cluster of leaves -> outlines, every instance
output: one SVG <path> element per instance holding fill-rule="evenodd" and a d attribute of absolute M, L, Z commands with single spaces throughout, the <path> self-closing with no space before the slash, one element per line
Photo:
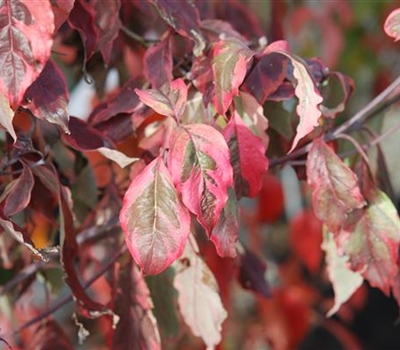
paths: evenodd
<path fill-rule="evenodd" d="M 398 257 L 400 223 L 395 206 L 377 184 L 363 149 L 348 133 L 361 127 L 367 116 L 364 112 L 340 125 L 336 116 L 344 110 L 354 88 L 351 78 L 330 69 L 318 58 L 304 60 L 294 54 L 284 39 L 268 43 L 253 15 L 239 2 L 190 1 L 42 0 L 39 6 L 30 0 L 4 0 L 0 8 L 1 29 L 0 124 L 8 132 L 1 142 L 0 255 L 6 281 L 0 291 L 3 301 L 0 305 L 4 317 L 0 318 L 1 338 L 15 348 L 74 348 L 51 314 L 73 298 L 78 316 L 87 319 L 99 318 L 104 341 L 111 349 L 157 349 L 167 345 L 168 328 L 158 310 L 177 304 L 183 322 L 211 349 L 220 344 L 222 324 L 226 318 L 230 284 L 234 279 L 263 299 L 273 293 L 267 284 L 262 253 L 248 236 L 238 237 L 242 220 L 250 231 L 255 222 L 274 222 L 282 215 L 283 195 L 279 182 L 267 172 L 269 167 L 300 161 L 299 178 L 307 180 L 314 213 L 308 209 L 292 220 L 293 248 L 310 271 L 320 271 L 321 254 L 309 255 L 307 244 L 322 245 L 335 296 L 328 315 L 336 313 L 365 280 L 400 302 Z M 68 115 L 69 89 L 81 77 L 89 81 L 93 76 L 98 99 L 88 119 Z M 350 140 L 361 155 L 342 160 L 336 146 L 339 138 Z M 62 287 L 60 269 L 72 294 L 51 305 L 53 293 Z M 398 38 L 398 12 L 393 12 L 384 26 L 387 34 Z M 121 86 L 115 91 L 107 91 L 105 81 L 111 69 L 117 70 Z M 259 198 L 259 210 L 251 214 L 242 206 L 246 198 Z M 81 342 L 88 332 L 75 316 Z M 44 288 L 47 298 L 35 299 L 39 288 Z M 310 237 L 298 235 L 309 230 Z"/>

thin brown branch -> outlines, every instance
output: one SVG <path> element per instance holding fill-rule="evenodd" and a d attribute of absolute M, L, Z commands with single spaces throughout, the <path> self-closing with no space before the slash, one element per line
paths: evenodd
<path fill-rule="evenodd" d="M 59 300 L 55 305 L 54 305 L 39 315 L 33 318 L 14 331 L 13 335 L 17 334 L 23 330 L 41 321 L 49 316 L 70 302 L 73 301 L 73 297 L 72 293 Z M 93 275 L 88 281 L 83 284 L 83 288 L 86 289 L 88 288 L 103 275 L 114 265 L 127 250 L 126 245 L 123 245 L 120 250 L 105 263 L 102 268 L 99 269 L 96 274 Z"/>
<path fill-rule="evenodd" d="M 153 43 L 155 43 L 159 41 L 157 40 L 153 40 L 147 39 L 132 31 L 130 29 L 123 25 L 121 25 L 120 28 L 121 31 L 129 37 L 134 40 L 140 44 L 144 47 L 147 48 Z"/>

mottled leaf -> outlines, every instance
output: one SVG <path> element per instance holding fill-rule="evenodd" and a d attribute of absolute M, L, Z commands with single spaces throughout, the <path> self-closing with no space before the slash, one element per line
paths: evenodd
<path fill-rule="evenodd" d="M 14 128 L 12 124 L 12 121 L 14 117 L 14 111 L 11 109 L 9 101 L 8 101 L 7 97 L 0 92 L 0 125 L 11 135 L 15 142 L 17 138 Z"/>
<path fill-rule="evenodd" d="M 260 104 L 263 104 L 270 95 L 275 92 L 282 83 L 286 77 L 288 65 L 288 58 L 276 52 L 271 52 L 273 53 L 264 54 L 258 61 L 244 82 L 243 86 L 243 90 L 254 96 Z"/>
<path fill-rule="evenodd" d="M 200 22 L 199 14 L 194 4 L 188 0 L 177 1 L 159 0 L 150 0 L 150 2 L 154 4 L 162 17 L 176 32 L 185 37 L 192 39 L 195 43 L 194 52 L 195 56 L 200 56 L 205 47 L 206 44 L 202 34 L 199 28 Z"/>
<path fill-rule="evenodd" d="M 398 41 L 400 38 L 400 8 L 393 10 L 388 16 L 384 24 L 384 29 L 386 34 L 390 37 L 394 38 L 395 41 Z"/>
<path fill-rule="evenodd" d="M 184 111 L 187 99 L 188 88 L 182 79 L 180 78 L 166 84 L 158 90 L 152 89 L 143 90 L 135 89 L 136 94 L 138 95 L 141 101 L 153 109 L 158 113 L 179 120 Z"/>
<path fill-rule="evenodd" d="M 319 119 L 321 116 L 321 112 L 318 105 L 323 101 L 323 99 L 316 87 L 314 82 L 304 63 L 298 58 L 287 53 L 282 53 L 290 59 L 293 66 L 293 74 L 297 82 L 295 93 L 299 101 L 296 110 L 300 120 L 297 128 L 297 132 L 290 150 L 289 153 L 296 147 L 301 138 L 305 136 L 315 129 L 319 124 Z"/>
<path fill-rule="evenodd" d="M 112 350 L 156 350 L 161 349 L 160 337 L 157 326 L 157 322 L 152 312 L 153 305 L 148 288 L 142 274 L 131 259 L 120 272 L 118 283 L 119 287 L 116 298 L 114 310 L 119 317 L 119 321 L 113 335 L 112 342 Z"/>
<path fill-rule="evenodd" d="M 188 211 L 183 205 L 172 183 L 171 177 L 160 156 L 150 163 L 131 183 L 124 197 L 124 201 L 120 216 L 120 222 L 124 232 L 127 245 L 132 255 L 145 274 L 156 274 L 162 272 L 174 261 L 179 258 L 183 251 L 190 229 L 190 216 Z"/>
<path fill-rule="evenodd" d="M 265 155 L 266 150 L 260 138 L 254 135 L 252 131 L 246 126 L 236 111 L 235 111 L 229 122 L 222 132 L 229 146 L 231 163 L 233 170 L 234 181 L 236 193 L 239 199 L 244 196 L 249 197 L 255 197 L 259 192 L 262 185 L 263 176 L 268 167 L 268 161 Z"/>
<path fill-rule="evenodd" d="M 398 255 L 398 249 L 400 241 L 400 221 L 395 207 L 388 197 L 383 192 L 376 190 L 375 195 L 369 195 L 367 207 L 351 215 L 336 238 L 337 245 L 342 252 L 349 257 L 349 262 L 352 269 L 362 274 L 365 279 L 367 279 L 372 286 L 380 288 L 385 294 L 389 295 L 390 287 L 398 271 L 397 261 Z"/>
<path fill-rule="evenodd" d="M 213 52 L 212 68 L 215 81 L 215 89 L 213 98 L 213 102 L 219 114 L 225 114 L 231 103 L 234 97 L 238 95 L 239 91 L 239 87 L 242 83 L 245 77 L 247 70 L 247 65 L 255 53 L 251 50 L 243 43 L 237 40 L 231 39 L 217 42 L 214 47 Z"/>
<path fill-rule="evenodd" d="M 67 19 L 74 5 L 75 0 L 50 0 L 51 5 L 54 15 L 55 33 Z"/>
<path fill-rule="evenodd" d="M 49 350 L 53 349 L 62 350 L 73 350 L 74 348 L 70 341 L 68 336 L 64 332 L 60 325 L 56 323 L 56 321 L 50 319 L 41 324 L 40 325 L 33 334 L 33 337 L 29 341 L 29 349 L 42 350 Z"/>
<path fill-rule="evenodd" d="M 49 60 L 38 78 L 27 90 L 24 97 L 24 103 L 23 107 L 29 109 L 36 117 L 59 125 L 67 133 L 69 133 L 68 125 L 69 115 L 67 108 L 69 97 L 69 93 L 65 78 L 61 70 L 50 60 Z"/>
<path fill-rule="evenodd" d="M 228 188 L 232 185 L 233 179 L 232 168 L 230 164 L 228 147 L 221 133 L 212 127 L 207 125 L 197 124 L 192 124 L 175 129 L 170 139 L 170 150 L 168 158 L 168 165 L 175 185 L 181 194 L 183 202 L 188 209 L 197 216 L 198 220 L 210 235 L 213 228 L 218 222 L 219 218 L 228 198 Z"/>
<path fill-rule="evenodd" d="M 40 74 L 50 56 L 53 40 L 52 38 L 54 30 L 54 17 L 49 0 L 44 0 L 40 2 L 40 7 L 36 1 L 12 0 L 0 0 L 0 39 L 1 43 L 0 52 L 0 60 L 1 72 L 0 79 L 0 91 L 8 98 L 13 109 L 15 110 L 22 100 L 26 90 Z"/>
<path fill-rule="evenodd" d="M 238 279 L 243 288 L 250 290 L 261 295 L 265 297 L 270 297 L 271 293 L 268 285 L 266 279 L 266 273 L 267 267 L 264 261 L 251 252 L 245 248 L 243 255 L 241 253 L 239 270 Z"/>
<path fill-rule="evenodd" d="M 236 249 L 236 245 L 238 240 L 239 232 L 239 227 L 238 216 L 239 216 L 237 199 L 235 192 L 233 188 L 229 188 L 228 193 L 228 199 L 224 208 L 222 211 L 217 224 L 213 229 L 210 238 L 214 244 L 216 248 L 218 254 L 222 257 L 227 257 L 234 258 L 237 254 Z"/>
<path fill-rule="evenodd" d="M 30 201 L 32 189 L 33 189 L 34 181 L 33 175 L 31 169 L 24 163 L 22 163 L 22 171 L 19 177 L 8 184 L 2 195 L 0 200 L 3 213 L 6 217 L 10 217 L 26 208 Z"/>
<path fill-rule="evenodd" d="M 113 161 L 118 164 L 121 168 L 125 168 L 127 166 L 140 159 L 140 158 L 126 156 L 125 154 L 117 150 L 105 147 L 100 148 L 96 150 L 107 158 Z"/>
<path fill-rule="evenodd" d="M 168 33 L 163 39 L 152 46 L 145 52 L 143 59 L 143 72 L 146 78 L 151 84 L 154 89 L 160 88 L 164 84 L 173 81 L 173 76 L 172 74 L 173 64 L 171 46 L 171 37 Z"/>
<path fill-rule="evenodd" d="M 348 257 L 344 255 L 339 255 L 337 247 L 332 234 L 328 232 L 324 232 L 323 239 L 322 248 L 325 252 L 325 256 L 328 274 L 334 290 L 334 304 L 327 314 L 328 318 L 340 310 L 340 308 L 353 294 L 361 285 L 363 281 L 363 278 L 359 272 L 355 272 L 350 269 L 348 265 Z"/>
<path fill-rule="evenodd" d="M 209 268 L 198 255 L 198 249 L 193 238 L 186 245 L 185 252 L 178 264 L 177 271 L 174 281 L 174 286 L 179 293 L 178 298 L 178 304 L 185 323 L 189 326 L 194 335 L 201 337 L 209 350 L 214 349 L 217 344 L 221 341 L 221 326 L 227 315 L 218 293 L 218 286 L 214 276 Z"/>
<path fill-rule="evenodd" d="M 322 139 L 315 139 L 308 156 L 306 165 L 308 182 L 313 190 L 312 197 L 314 210 L 316 215 L 328 228 L 333 233 L 337 233 L 346 219 L 348 213 L 355 209 L 362 208 L 365 203 L 359 188 L 356 176 L 349 167 L 345 165 L 342 161 Z"/>

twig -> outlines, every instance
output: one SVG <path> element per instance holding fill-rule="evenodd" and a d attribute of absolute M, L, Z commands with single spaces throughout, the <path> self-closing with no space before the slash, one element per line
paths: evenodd
<path fill-rule="evenodd" d="M 49 316 L 53 313 L 73 300 L 73 295 L 69 294 L 60 300 L 54 305 L 47 310 L 24 324 L 12 333 L 14 336 L 23 330 L 39 322 Z M 89 287 L 107 271 L 127 250 L 126 245 L 123 245 L 119 251 L 112 257 L 108 260 L 102 268 L 86 282 L 83 284 L 83 288 L 86 289 Z"/>
<path fill-rule="evenodd" d="M 150 44 L 158 42 L 158 40 L 145 39 L 145 38 L 130 30 L 130 29 L 123 25 L 121 25 L 119 29 L 129 37 L 136 41 L 140 44 L 146 48 L 147 48 L 151 45 Z"/>

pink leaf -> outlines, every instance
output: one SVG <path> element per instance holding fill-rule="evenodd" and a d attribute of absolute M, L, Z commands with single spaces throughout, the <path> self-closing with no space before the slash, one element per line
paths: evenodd
<path fill-rule="evenodd" d="M 153 304 L 151 298 L 150 293 L 143 276 L 131 259 L 120 271 L 118 285 L 119 286 L 114 309 L 120 318 L 114 333 L 112 341 L 112 350 L 130 350 L 134 349 L 141 350 L 161 350 L 160 337 L 157 326 L 157 322 L 152 312 Z"/>
<path fill-rule="evenodd" d="M 257 195 L 261 188 L 263 180 L 263 176 L 267 169 L 268 165 L 268 161 L 265 155 L 266 150 L 260 138 L 254 135 L 250 129 L 246 126 L 236 111 L 235 111 L 231 119 L 223 131 L 223 134 L 228 144 L 230 152 L 231 162 L 233 169 L 234 180 L 236 193 L 239 199 L 244 196 L 249 197 L 253 197 Z"/>
<path fill-rule="evenodd" d="M 214 226 L 218 223 L 219 217 L 225 205 L 228 198 L 228 188 L 233 184 L 233 178 L 232 169 L 229 159 L 229 149 L 223 137 L 217 130 L 210 126 L 201 124 L 192 124 L 175 129 L 170 139 L 170 150 L 168 158 L 168 165 L 175 185 L 182 194 L 182 198 L 183 202 L 188 209 L 197 216 L 197 218 L 201 224 L 210 234 Z"/>
<path fill-rule="evenodd" d="M 394 38 L 395 41 L 398 41 L 400 38 L 400 8 L 393 10 L 388 16 L 384 24 L 384 30 L 386 34 L 390 37 Z"/>
<path fill-rule="evenodd" d="M 153 109 L 158 113 L 179 120 L 185 109 L 187 98 L 188 88 L 182 79 L 180 78 L 166 84 L 158 90 L 153 89 L 143 90 L 135 89 L 136 94 L 138 95 L 141 101 Z"/>
<path fill-rule="evenodd" d="M 44 350 L 49 349 L 69 350 L 73 350 L 74 348 L 70 341 L 69 337 L 58 323 L 51 319 L 49 319 L 44 322 L 42 322 L 32 335 L 32 339 L 29 339 L 29 345 L 30 349 Z"/>
<path fill-rule="evenodd" d="M 368 197 L 368 206 L 350 216 L 346 224 L 335 238 L 339 248 L 343 253 L 349 257 L 349 261 L 352 269 L 362 274 L 369 282 L 372 286 L 380 288 L 387 295 L 389 295 L 390 287 L 394 278 L 396 277 L 398 270 L 397 262 L 400 239 L 400 221 L 395 207 L 388 197 L 382 192 L 377 190 L 374 196 Z"/>
<path fill-rule="evenodd" d="M 314 210 L 317 217 L 326 224 L 329 230 L 333 233 L 337 233 L 346 219 L 348 213 L 355 209 L 361 208 L 366 204 L 359 188 L 356 175 L 341 160 L 321 139 L 315 139 L 308 156 L 306 166 L 308 183 L 312 187 L 313 191 L 312 197 Z"/>
<path fill-rule="evenodd" d="M 185 37 L 192 39 L 195 43 L 194 52 L 195 56 L 200 56 L 206 45 L 202 34 L 199 28 L 200 22 L 199 14 L 194 4 L 190 1 L 186 0 L 178 1 L 156 0 L 150 0 L 150 2 L 154 4 L 162 17 L 176 32 Z"/>
<path fill-rule="evenodd" d="M 0 125 L 11 135 L 15 142 L 17 140 L 17 136 L 14 129 L 12 122 L 12 121 L 14 117 L 14 111 L 11 109 L 10 104 L 6 96 L 4 96 L 0 91 Z"/>
<path fill-rule="evenodd" d="M 49 60 L 38 78 L 26 91 L 24 101 L 26 101 L 23 107 L 28 109 L 38 118 L 43 119 L 60 126 L 67 133 L 69 133 L 68 125 L 69 115 L 67 108 L 69 97 L 68 87 L 67 86 L 64 75 L 60 69 L 50 60 Z"/>
<path fill-rule="evenodd" d="M 0 54 L 0 64 L 2 71 L 2 75 L 0 78 L 0 91 L 8 98 L 14 111 L 22 100 L 26 90 L 40 74 L 49 58 L 53 41 L 52 37 L 54 30 L 54 18 L 49 0 L 44 0 L 40 2 L 40 7 L 36 1 L 8 0 L 3 0 L 0 9 L 0 36 L 2 39 Z"/>
<path fill-rule="evenodd" d="M 245 77 L 247 70 L 247 65 L 255 53 L 251 50 L 243 43 L 237 40 L 231 39 L 224 41 L 220 41 L 215 44 L 213 51 L 213 59 L 212 66 L 215 82 L 215 94 L 213 98 L 213 102 L 219 114 L 225 114 L 231 103 L 234 97 L 238 95 L 239 91 L 239 87 L 242 83 Z"/>
<path fill-rule="evenodd" d="M 232 188 L 229 188 L 228 195 L 228 199 L 217 224 L 213 229 L 210 238 L 214 244 L 216 248 L 218 255 L 222 257 L 227 257 L 234 258 L 237 254 L 236 249 L 236 245 L 239 237 L 238 206 L 237 200 L 235 192 Z"/>
<path fill-rule="evenodd" d="M 325 231 L 322 245 L 322 249 L 325 251 L 327 268 L 329 278 L 332 284 L 335 296 L 334 299 L 334 304 L 327 314 L 328 318 L 329 317 L 336 313 L 340 308 L 357 290 L 361 286 L 363 279 L 359 272 L 352 271 L 348 266 L 348 257 L 338 254 L 338 249 L 335 243 L 333 235 Z"/>
<path fill-rule="evenodd" d="M 153 88 L 159 88 L 166 83 L 171 82 L 173 79 L 172 71 L 173 67 L 172 53 L 171 48 L 171 35 L 166 35 L 161 41 L 155 44 L 148 49 L 145 53 L 143 58 L 143 62 L 144 68 L 143 72 L 148 81 L 150 82 Z"/>
<path fill-rule="evenodd" d="M 56 32 L 67 19 L 74 5 L 74 0 L 50 0 L 50 1 L 54 15 L 55 31 Z"/>
<path fill-rule="evenodd" d="M 165 166 L 160 156 L 150 163 L 139 176 L 132 181 L 124 197 L 124 201 L 120 216 L 121 226 L 124 232 L 127 245 L 136 262 L 142 269 L 144 274 L 157 274 L 163 271 L 174 261 L 179 258 L 183 251 L 190 229 L 190 214 L 182 204 L 173 184 L 168 170 Z"/>
<path fill-rule="evenodd" d="M 194 335 L 201 337 L 205 343 L 208 349 L 213 349 L 221 340 L 221 326 L 227 315 L 218 293 L 218 285 L 210 269 L 198 255 L 198 250 L 194 239 L 188 242 L 182 259 L 174 280 L 174 286 L 178 292 L 178 304 L 185 323 L 189 326 Z M 196 245 L 193 248 L 191 244 Z"/>

